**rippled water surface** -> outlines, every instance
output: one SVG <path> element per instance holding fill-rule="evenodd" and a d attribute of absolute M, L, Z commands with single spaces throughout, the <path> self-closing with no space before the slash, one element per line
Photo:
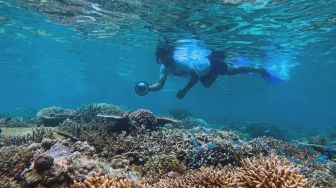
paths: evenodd
<path fill-rule="evenodd" d="M 332 112 L 336 105 L 334 98 L 336 91 L 335 73 L 336 69 L 336 1 L 330 0 L 211 0 L 203 1 L 119 0 L 0 0 L 0 64 L 1 78 L 0 85 L 3 90 L 0 95 L 0 103 L 4 110 L 20 107 L 38 107 L 48 105 L 76 106 L 80 103 L 103 101 L 121 104 L 133 107 L 143 106 L 163 111 L 172 107 L 194 108 L 201 114 L 241 117 L 255 119 L 270 119 L 280 122 L 310 122 L 314 119 L 314 125 L 322 122 L 335 123 L 335 118 Z M 158 66 L 155 62 L 154 51 L 158 40 L 163 37 L 173 43 L 178 39 L 191 36 L 203 40 L 211 49 L 225 50 L 228 62 L 246 61 L 274 68 L 288 82 L 275 86 L 266 84 L 256 76 L 243 76 L 221 79 L 209 91 L 198 86 L 185 101 L 175 101 L 175 92 L 184 82 L 174 78 L 163 91 L 141 99 L 133 93 L 133 86 L 136 81 L 144 79 L 154 83 L 158 76 Z M 174 102 L 157 101 L 164 96 Z M 200 109 L 199 105 L 213 110 L 211 112 Z"/>

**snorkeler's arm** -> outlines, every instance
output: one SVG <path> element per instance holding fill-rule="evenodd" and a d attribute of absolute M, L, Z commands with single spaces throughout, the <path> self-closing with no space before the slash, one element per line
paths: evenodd
<path fill-rule="evenodd" d="M 149 91 L 157 91 L 163 88 L 163 87 L 165 83 L 167 78 L 167 74 L 161 74 L 160 77 L 159 81 L 156 83 L 149 86 Z"/>
<path fill-rule="evenodd" d="M 190 73 L 191 77 L 191 78 L 185 87 L 177 93 L 177 98 L 181 98 L 180 99 L 184 97 L 187 92 L 198 82 L 199 78 L 199 76 L 197 72 L 195 72 L 197 71 L 193 69 Z"/>

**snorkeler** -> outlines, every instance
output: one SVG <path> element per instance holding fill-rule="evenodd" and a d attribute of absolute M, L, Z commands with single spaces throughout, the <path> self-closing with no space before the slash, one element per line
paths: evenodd
<path fill-rule="evenodd" d="M 136 90 L 139 95 L 144 95 L 151 91 L 157 91 L 163 88 L 169 74 L 184 77 L 190 77 L 189 81 L 185 86 L 185 87 L 178 91 L 176 97 L 181 100 L 193 86 L 199 81 L 201 82 L 203 86 L 208 88 L 212 85 L 219 75 L 234 75 L 242 73 L 258 73 L 265 79 L 270 82 L 276 82 L 278 78 L 274 77 L 263 68 L 254 66 L 243 66 L 235 67 L 228 63 L 224 62 L 225 58 L 224 52 L 220 51 L 214 51 L 207 48 L 201 41 L 194 39 L 186 39 L 177 41 L 178 46 L 173 46 L 165 42 L 159 44 L 156 49 L 156 59 L 157 63 L 161 64 L 159 81 L 154 84 L 145 86 L 147 83 L 143 82 L 139 82 L 136 87 Z"/>

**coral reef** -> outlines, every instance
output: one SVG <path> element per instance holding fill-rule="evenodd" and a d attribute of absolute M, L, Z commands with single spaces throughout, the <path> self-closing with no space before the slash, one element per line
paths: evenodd
<path fill-rule="evenodd" d="M 310 144 L 323 145 L 323 146 L 327 145 L 328 141 L 328 138 L 323 136 L 310 136 L 306 138 L 307 143 Z"/>
<path fill-rule="evenodd" d="M 11 128 L 16 127 L 29 127 L 34 126 L 28 123 L 24 120 L 23 119 L 15 118 L 5 117 L 7 118 L 0 119 L 0 127 L 13 127 Z"/>
<path fill-rule="evenodd" d="M 314 137 L 308 138 L 303 142 L 296 141 L 288 142 L 268 136 L 257 137 L 252 139 L 239 136 L 247 134 L 247 127 L 251 125 L 253 131 L 260 132 L 260 127 L 268 128 L 269 126 L 246 122 L 241 132 L 216 129 L 203 120 L 191 117 L 178 121 L 168 117 L 160 117 L 145 109 L 141 109 L 133 112 L 124 110 L 118 107 L 102 103 L 84 106 L 73 113 L 54 112 L 46 110 L 46 117 L 52 114 L 62 114 L 68 116 L 56 128 L 36 127 L 32 133 L 19 136 L 4 136 L 0 134 L 4 146 L 0 150 L 0 187 L 132 187 L 136 188 L 203 187 L 328 187 L 334 187 L 336 180 L 336 144 L 328 137 L 326 144 L 324 138 Z M 270 131 L 276 133 L 276 128 Z M 238 122 L 237 127 L 243 125 Z M 55 133 L 60 135 L 55 137 Z"/>
<path fill-rule="evenodd" d="M 144 126 L 148 129 L 153 128 L 153 126 L 157 125 L 157 119 L 153 113 L 151 111 L 143 109 L 140 109 L 136 111 L 131 113 L 129 116 L 132 124 L 133 125 L 137 127 Z"/>
<path fill-rule="evenodd" d="M 16 146 L 8 146 L 0 149 L 0 179 L 8 179 L 19 180 L 21 172 L 26 168 L 30 166 L 31 161 L 33 160 L 34 152 L 30 151 L 29 151 L 25 148 L 21 146 L 20 147 Z"/>
<path fill-rule="evenodd" d="M 37 118 L 37 122 L 40 126 L 41 125 L 48 127 L 53 127 L 57 126 L 61 123 L 68 118 L 73 116 L 74 113 L 73 110 L 68 109 L 64 109 L 59 107 L 51 106 L 53 107 L 48 107 L 43 109 L 38 112 L 36 118 Z"/>
<path fill-rule="evenodd" d="M 244 160 L 243 166 L 236 171 L 237 177 L 234 184 L 244 187 L 263 187 L 267 188 L 280 187 L 308 187 L 308 179 L 306 179 L 304 175 L 300 174 L 300 170 L 292 164 L 287 160 L 272 154 L 270 157 L 264 157 L 258 156 Z"/>
<path fill-rule="evenodd" d="M 83 187 L 87 186 L 98 187 L 102 185 L 106 187 L 114 187 L 113 183 L 122 179 L 121 187 L 131 187 L 154 188 L 173 188 L 212 187 L 224 188 L 229 187 L 263 187 L 267 188 L 280 187 L 293 187 L 304 188 L 309 187 L 309 181 L 300 173 L 298 168 L 285 159 L 279 157 L 275 155 L 271 155 L 270 157 L 256 156 L 258 157 L 249 158 L 244 160 L 242 167 L 237 167 L 227 166 L 220 168 L 215 168 L 209 167 L 191 171 L 187 173 L 176 175 L 172 177 L 167 176 L 167 177 L 160 179 L 155 183 L 151 183 L 147 180 L 143 180 L 140 182 L 132 182 L 120 177 L 112 179 L 105 176 L 99 176 L 95 174 L 87 178 L 84 183 L 74 182 L 75 187 Z"/>
<path fill-rule="evenodd" d="M 287 132 L 285 130 L 281 129 L 277 126 L 267 122 L 250 122 L 242 121 L 244 122 L 236 121 L 229 121 L 225 123 L 225 128 L 228 129 L 235 130 L 241 132 L 241 134 L 243 134 L 247 135 L 247 139 L 251 139 L 264 136 L 272 137 L 278 139 L 286 141 L 288 140 L 288 136 L 285 136 Z"/>
<path fill-rule="evenodd" d="M 76 110 L 76 111 L 74 114 L 74 119 L 77 121 L 83 122 L 87 123 L 97 119 L 97 115 L 99 114 L 104 115 L 115 115 L 122 116 L 125 112 L 126 114 L 127 110 L 118 106 L 105 103 L 99 103 L 97 104 L 90 104 L 82 107 Z"/>
<path fill-rule="evenodd" d="M 112 179 L 104 175 L 102 175 L 98 173 L 93 173 L 83 182 L 79 182 L 75 180 L 74 183 L 74 188 L 141 188 L 142 186 L 134 184 L 135 183 L 130 182 L 123 177 L 116 177 L 112 178 Z"/>
<path fill-rule="evenodd" d="M 0 127 L 0 148 L 4 145 L 3 143 L 3 139 L 2 130 Z"/>
<path fill-rule="evenodd" d="M 155 182 L 162 178 L 170 172 L 178 173 L 180 174 L 184 173 L 186 169 L 182 162 L 177 159 L 174 155 L 156 155 L 149 159 L 144 166 L 143 170 L 148 181 L 153 182 Z"/>
<path fill-rule="evenodd" d="M 43 140 L 42 138 L 41 145 L 42 147 L 47 150 L 51 148 L 55 143 L 55 141 L 49 138 L 44 138 Z"/>
<path fill-rule="evenodd" d="M 170 109 L 168 112 L 171 117 L 172 115 L 172 117 L 177 119 L 182 120 L 189 117 L 195 117 L 195 115 L 191 112 L 187 110 L 183 109 Z"/>
<path fill-rule="evenodd" d="M 3 141 L 3 145 L 7 146 L 14 145 L 20 145 L 27 144 L 35 142 L 40 142 L 45 138 L 54 138 L 54 134 L 53 129 L 49 128 L 39 127 L 32 129 L 32 133 L 28 133 L 24 135 L 5 136 L 2 136 Z"/>
<path fill-rule="evenodd" d="M 42 155 L 38 155 L 34 160 L 34 169 L 40 172 L 41 172 L 51 169 L 51 166 L 52 168 L 54 162 L 54 158 L 53 157 L 49 155 L 41 154 Z"/>
<path fill-rule="evenodd" d="M 42 172 L 40 172 L 36 170 L 31 168 L 27 168 L 22 172 L 20 176 L 21 180 L 20 184 L 21 183 L 23 187 L 69 187 L 70 181 L 69 183 L 69 179 L 67 175 L 67 169 L 57 164 L 56 164 L 51 168 Z"/>
<path fill-rule="evenodd" d="M 201 168 L 176 177 L 170 177 L 163 179 L 162 179 L 158 182 L 152 185 L 151 186 L 151 187 L 156 188 L 183 188 L 204 187 L 215 187 L 219 188 L 234 187 L 233 183 L 231 182 L 234 182 L 234 176 L 230 168 L 231 167 L 220 169 L 216 169 L 209 167 L 205 168 Z"/>
<path fill-rule="evenodd" d="M 75 126 L 61 125 L 59 128 L 63 131 L 71 134 L 79 140 L 86 140 L 95 147 L 99 155 L 100 156 L 111 160 L 115 155 L 123 155 L 126 157 L 130 158 L 130 164 L 143 165 L 151 156 L 163 154 L 175 153 L 178 159 L 185 162 L 188 168 L 197 168 L 204 165 L 225 165 L 229 163 L 238 163 L 239 160 L 243 155 L 242 151 L 234 146 L 234 143 L 239 140 L 236 135 L 224 131 L 220 132 L 215 131 L 211 132 L 204 128 L 196 128 L 192 130 L 187 130 L 161 127 L 156 130 L 148 130 L 144 129 L 128 132 L 117 133 L 109 131 L 109 125 L 97 125 L 75 124 Z"/>
<path fill-rule="evenodd" d="M 209 126 L 207 122 L 202 119 L 198 118 L 190 117 L 189 117 L 182 119 L 181 125 L 182 123 L 183 127 L 183 128 L 187 129 L 191 129 L 195 127 L 204 126 L 202 127 L 207 127 Z"/>

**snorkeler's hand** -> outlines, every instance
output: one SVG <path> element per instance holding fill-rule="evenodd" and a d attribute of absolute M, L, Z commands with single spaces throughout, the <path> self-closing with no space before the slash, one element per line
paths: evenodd
<path fill-rule="evenodd" d="M 186 94 L 186 91 L 185 90 L 182 90 L 178 91 L 176 96 L 178 99 L 182 99 Z"/>

